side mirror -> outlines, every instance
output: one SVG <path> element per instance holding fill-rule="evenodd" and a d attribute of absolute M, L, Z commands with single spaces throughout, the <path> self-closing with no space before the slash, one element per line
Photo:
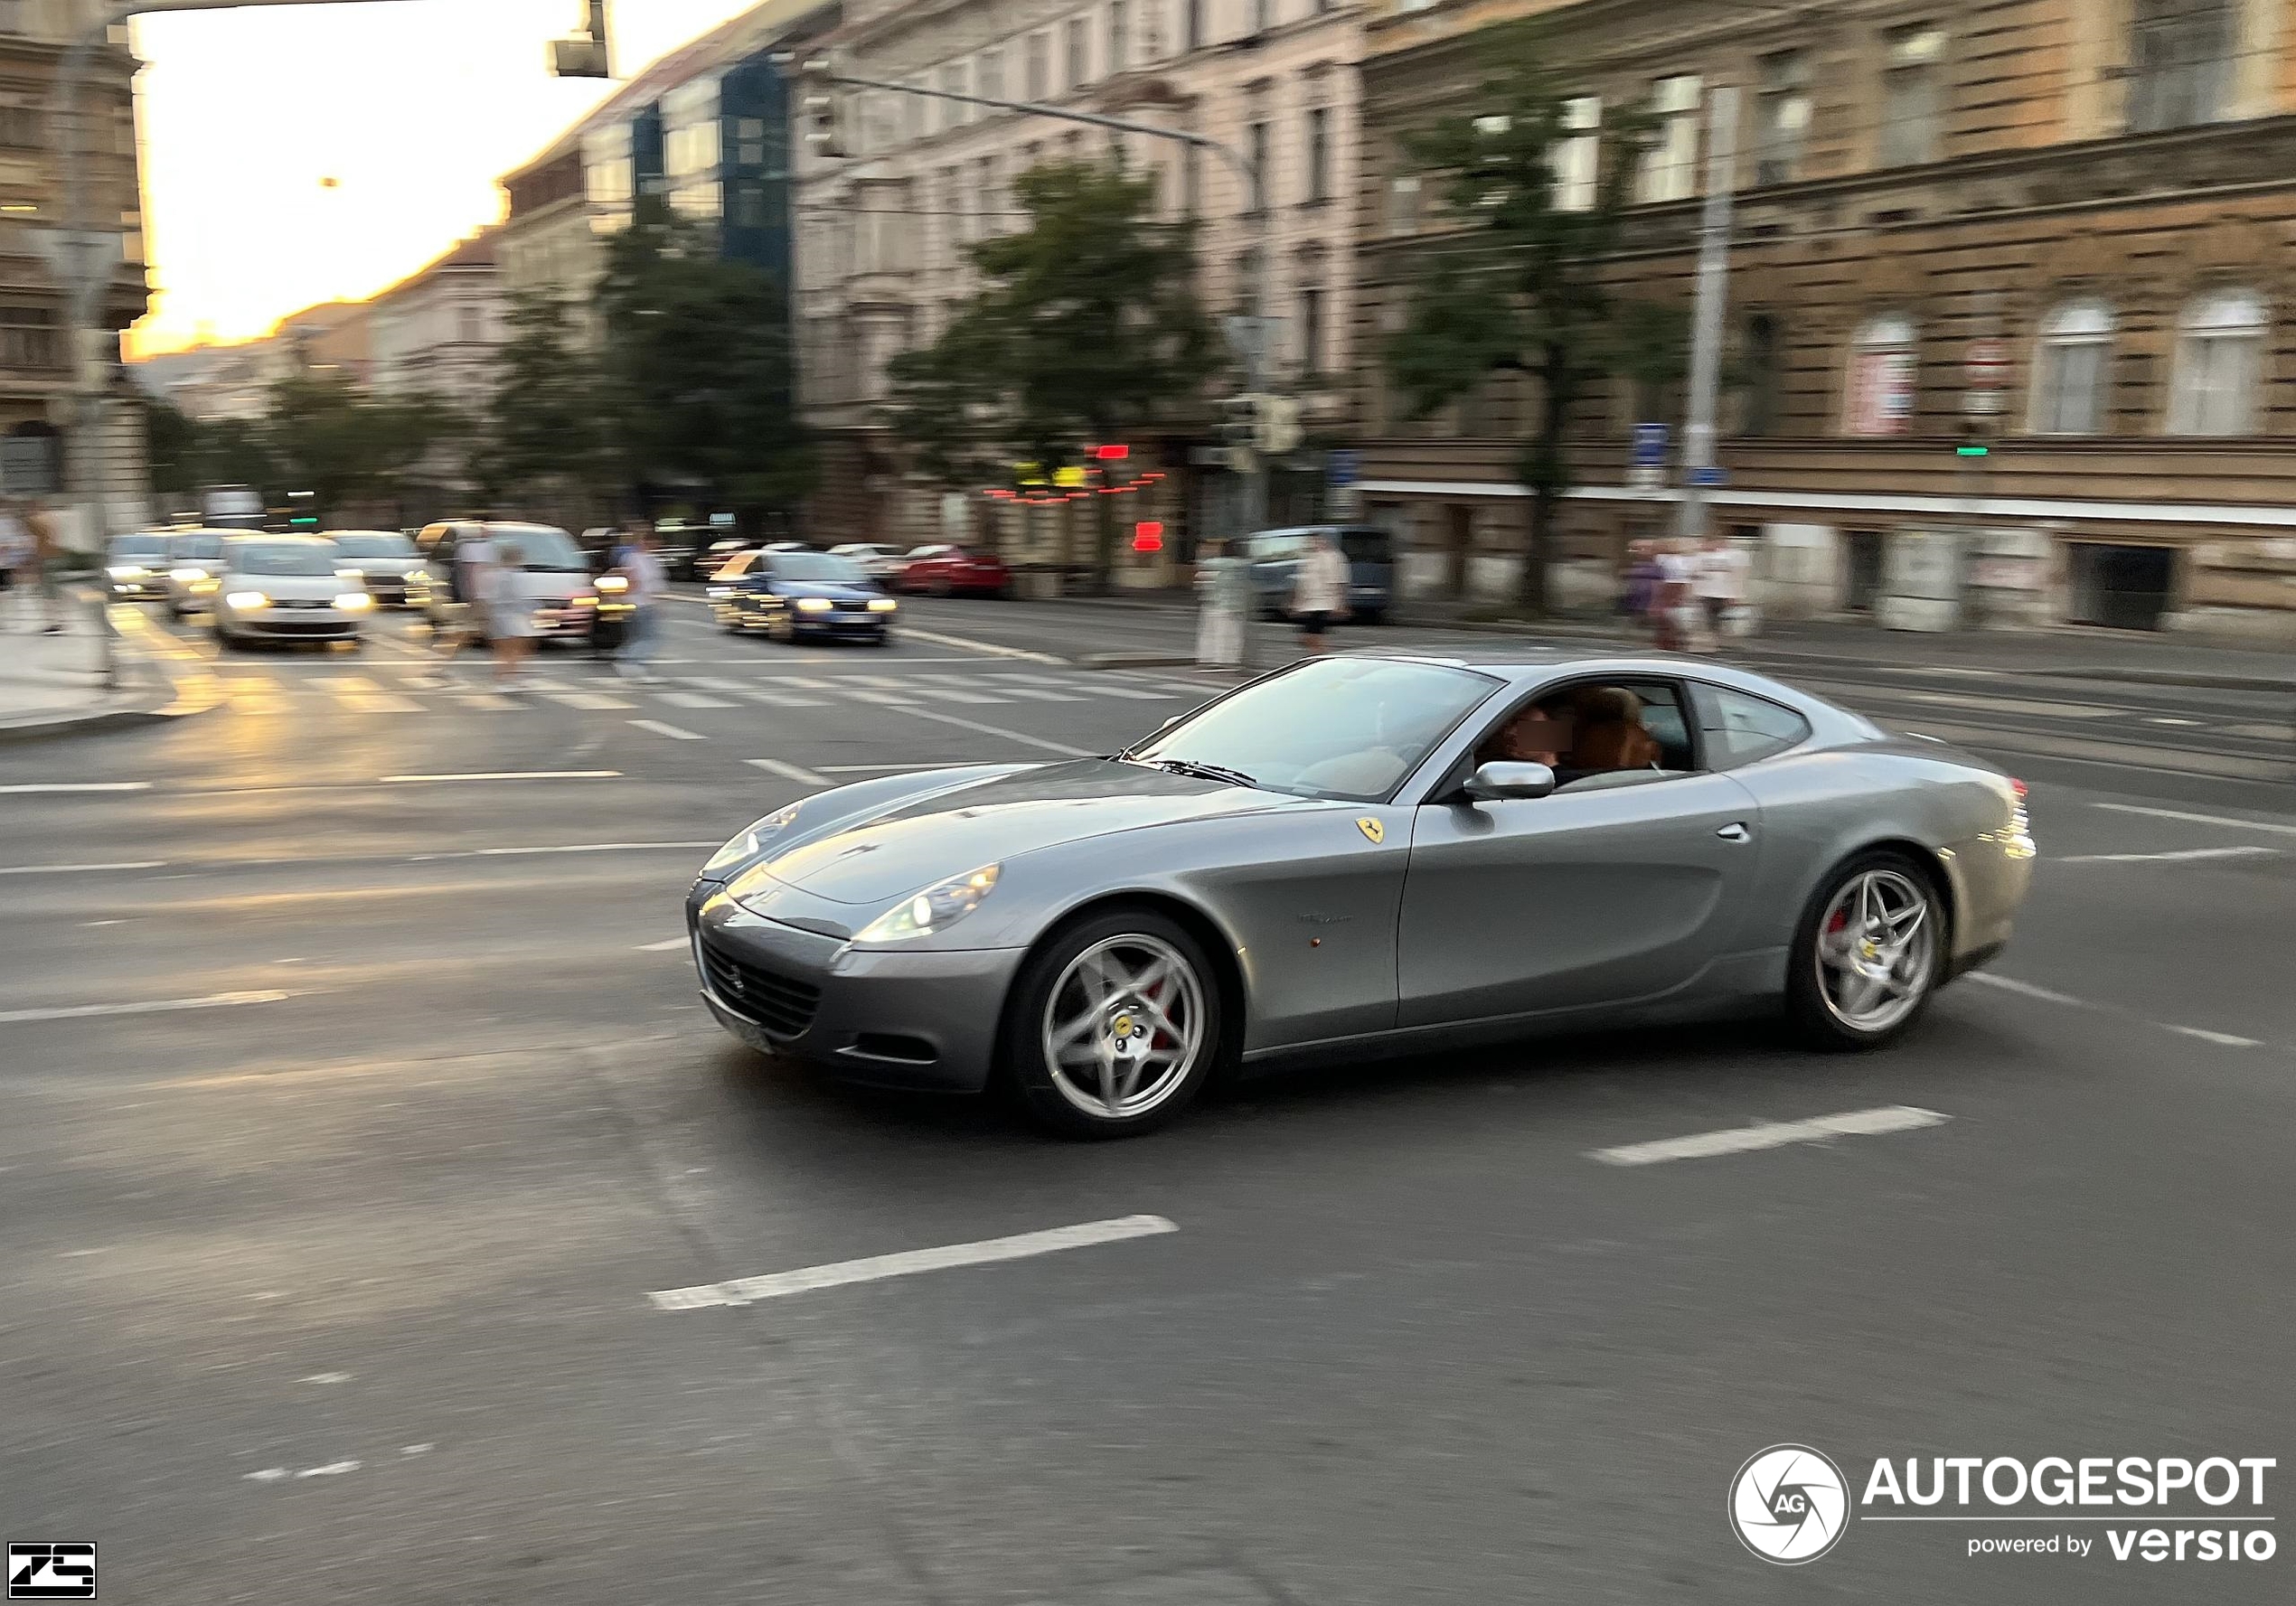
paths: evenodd
<path fill-rule="evenodd" d="M 1551 766 L 1539 763 L 1492 762 L 1480 765 L 1462 788 L 1466 797 L 1474 802 L 1544 798 L 1556 789 L 1557 777 Z"/>

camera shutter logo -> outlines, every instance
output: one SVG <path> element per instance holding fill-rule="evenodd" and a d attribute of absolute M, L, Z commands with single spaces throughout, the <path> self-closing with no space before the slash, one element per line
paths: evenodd
<path fill-rule="evenodd" d="M 1844 1475 L 1830 1459 L 1808 1446 L 1782 1443 L 1757 1452 L 1741 1467 L 1730 1485 L 1728 1512 L 1733 1530 L 1749 1551 L 1764 1560 L 1785 1566 L 1804 1564 L 1830 1552 L 1847 1527 L 1850 1503 Z"/>
<path fill-rule="evenodd" d="M 46 1601 L 96 1600 L 96 1545 L 78 1542 L 10 1542 L 7 1546 L 6 1599 Z"/>

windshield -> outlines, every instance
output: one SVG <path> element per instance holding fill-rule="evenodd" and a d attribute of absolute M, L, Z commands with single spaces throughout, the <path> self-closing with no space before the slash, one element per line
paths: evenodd
<path fill-rule="evenodd" d="M 410 558 L 415 555 L 413 546 L 402 536 L 390 533 L 344 532 L 332 536 L 342 556 L 358 558 Z"/>
<path fill-rule="evenodd" d="M 1339 540 L 1342 554 L 1351 562 L 1384 563 L 1391 561 L 1393 544 L 1391 536 L 1385 531 L 1362 529 L 1341 531 Z"/>
<path fill-rule="evenodd" d="M 247 576 L 293 577 L 333 576 L 335 559 L 332 547 L 313 543 L 242 544 L 230 556 L 232 572 Z"/>
<path fill-rule="evenodd" d="M 499 559 L 510 547 L 515 547 L 519 564 L 525 568 L 587 573 L 589 566 L 572 537 L 561 529 L 540 526 L 503 526 L 486 532 Z"/>
<path fill-rule="evenodd" d="M 825 553 L 786 553 L 774 555 L 771 563 L 771 576 L 777 580 L 803 582 L 863 583 L 866 578 L 852 560 Z"/>
<path fill-rule="evenodd" d="M 214 535 L 192 535 L 174 538 L 170 547 L 170 555 L 176 559 L 209 559 L 220 558 L 222 552 L 222 537 Z"/>
<path fill-rule="evenodd" d="M 1444 665 L 1380 659 L 1320 659 L 1240 691 L 1131 750 L 1134 762 L 1179 762 L 1238 772 L 1268 789 L 1335 799 L 1369 802 L 1389 794 L 1467 713 L 1495 692 L 1501 682 L 1487 676 Z"/>
<path fill-rule="evenodd" d="M 141 559 L 164 557 L 168 550 L 169 538 L 163 534 L 138 533 L 124 535 L 115 538 L 110 544 L 110 551 L 115 558 Z"/>

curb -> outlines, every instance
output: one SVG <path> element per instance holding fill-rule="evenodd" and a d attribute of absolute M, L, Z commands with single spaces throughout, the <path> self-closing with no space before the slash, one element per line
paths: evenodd
<path fill-rule="evenodd" d="M 134 657 L 122 666 L 145 683 L 127 691 L 109 695 L 93 708 L 0 724 L 0 744 L 10 744 L 169 723 L 211 710 L 223 701 L 219 678 L 202 667 L 196 676 L 179 678 L 168 665 L 169 660 L 139 643 L 128 650 Z M 127 608 L 114 618 L 129 621 L 129 628 L 120 634 L 123 646 L 153 628 L 139 612 Z"/>

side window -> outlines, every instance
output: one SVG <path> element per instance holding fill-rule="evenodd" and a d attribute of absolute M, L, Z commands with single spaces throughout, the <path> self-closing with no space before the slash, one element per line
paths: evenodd
<path fill-rule="evenodd" d="M 1794 747 L 1811 736 L 1811 728 L 1802 716 L 1791 709 L 1751 694 L 1700 683 L 1694 686 L 1694 699 L 1705 738 L 1709 768 L 1720 770 L 1756 762 Z"/>

